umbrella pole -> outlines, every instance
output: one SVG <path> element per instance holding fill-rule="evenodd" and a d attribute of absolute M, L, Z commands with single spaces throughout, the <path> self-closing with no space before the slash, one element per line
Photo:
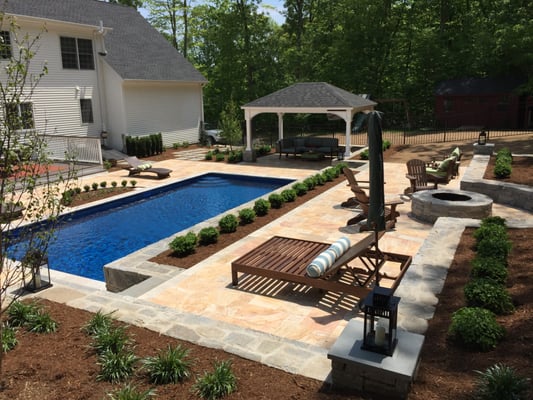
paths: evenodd
<path fill-rule="evenodd" d="M 379 285 L 380 277 L 380 270 L 379 272 L 380 266 L 380 261 L 379 256 L 380 252 L 379 247 L 379 237 L 378 230 L 375 226 L 374 232 L 375 236 L 375 264 L 377 269 L 376 274 L 376 286 L 381 286 Z"/>

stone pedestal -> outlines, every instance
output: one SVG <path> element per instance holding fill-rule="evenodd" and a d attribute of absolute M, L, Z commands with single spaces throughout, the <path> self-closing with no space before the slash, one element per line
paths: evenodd
<path fill-rule="evenodd" d="M 476 155 L 476 154 L 483 155 L 492 155 L 494 151 L 494 146 L 496 146 L 492 143 L 493 144 L 488 143 L 484 145 L 479 145 L 478 143 L 474 143 L 473 148 L 473 154 Z"/>
<path fill-rule="evenodd" d="M 353 389 L 361 393 L 367 393 L 390 398 L 406 399 L 409 392 L 411 384 L 415 379 L 419 363 L 420 355 L 425 336 L 404 331 L 397 331 L 398 342 L 392 356 L 388 356 L 360 349 L 363 342 L 363 322 L 358 320 L 351 320 L 328 353 L 328 358 L 332 360 L 332 367 L 331 378 L 333 386 L 341 388 Z"/>

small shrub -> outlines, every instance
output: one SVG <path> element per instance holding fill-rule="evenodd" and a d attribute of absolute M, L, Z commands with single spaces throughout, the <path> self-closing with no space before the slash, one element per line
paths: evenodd
<path fill-rule="evenodd" d="M 82 191 L 80 187 L 76 187 L 72 190 L 74 190 L 75 194 L 80 194 Z"/>
<path fill-rule="evenodd" d="M 329 174 L 332 178 L 336 178 L 340 175 L 341 171 L 334 167 L 330 167 L 326 169 L 327 174 Z"/>
<path fill-rule="evenodd" d="M 238 220 L 236 216 L 232 214 L 228 214 L 226 215 L 220 219 L 219 224 L 219 228 L 221 233 L 231 233 L 236 231 L 238 226 Z"/>
<path fill-rule="evenodd" d="M 132 187 L 135 187 L 137 183 L 137 181 L 135 180 L 131 180 L 130 183 Z"/>
<path fill-rule="evenodd" d="M 117 182 L 116 181 L 112 181 L 111 184 L 112 187 L 115 188 L 117 187 Z"/>
<path fill-rule="evenodd" d="M 292 189 L 296 192 L 297 196 L 302 196 L 306 194 L 308 190 L 307 185 L 302 182 L 298 182 L 292 186 Z"/>
<path fill-rule="evenodd" d="M 242 151 L 233 151 L 235 152 L 230 152 L 227 159 L 228 163 L 236 163 L 241 162 L 243 158 L 243 154 Z"/>
<path fill-rule="evenodd" d="M 122 180 L 121 182 L 121 186 L 125 188 L 127 186 L 128 182 L 127 180 Z"/>
<path fill-rule="evenodd" d="M 269 154 L 271 151 L 271 146 L 269 145 L 260 145 L 256 150 L 257 157 L 258 156 L 263 156 Z"/>
<path fill-rule="evenodd" d="M 100 181 L 100 186 L 101 188 L 105 188 L 107 187 L 107 183 L 106 181 L 102 181 L 101 183 Z"/>
<path fill-rule="evenodd" d="M 66 206 L 69 206 L 71 203 L 72 205 L 73 197 L 73 192 L 70 190 L 66 190 L 66 191 L 62 193 L 61 203 Z"/>
<path fill-rule="evenodd" d="M 215 161 L 218 162 L 224 161 L 225 159 L 225 154 L 221 153 L 217 153 L 215 157 Z"/>
<path fill-rule="evenodd" d="M 241 224 L 244 225 L 249 224 L 255 221 L 256 217 L 256 213 L 255 212 L 252 208 L 246 208 L 239 211 L 239 219 Z"/>
<path fill-rule="evenodd" d="M 478 278 L 467 283 L 464 288 L 464 292 L 468 307 L 480 307 L 485 308 L 499 315 L 512 313 L 514 310 L 514 306 L 511 297 L 503 285 L 495 283 L 490 280 L 482 278 Z"/>
<path fill-rule="evenodd" d="M 478 243 L 485 238 L 497 238 L 500 240 L 508 240 L 508 234 L 505 226 L 500 225 L 496 224 L 483 224 L 473 232 L 473 236 L 476 240 L 477 244 Z"/>
<path fill-rule="evenodd" d="M 1 337 L 0 335 L 1 343 L 1 350 L 4 354 L 16 347 L 18 341 L 16 337 L 16 329 L 8 324 L 3 324 L 1 328 Z"/>
<path fill-rule="evenodd" d="M 39 313 L 42 307 L 36 302 L 25 303 L 20 301 L 16 301 L 11 304 L 7 310 L 7 321 L 10 326 L 15 327 L 23 327 L 31 320 L 33 316 Z"/>
<path fill-rule="evenodd" d="M 131 350 L 125 350 L 117 353 L 111 351 L 107 351 L 100 355 L 98 359 L 98 364 L 100 365 L 101 371 L 97 376 L 97 380 L 107 381 L 112 383 L 116 383 L 124 380 L 132 375 L 135 369 L 135 365 L 139 360 Z"/>
<path fill-rule="evenodd" d="M 267 215 L 271 205 L 269 201 L 264 199 L 258 199 L 254 204 L 254 208 L 253 208 L 256 214 L 256 215 L 261 216 Z"/>
<path fill-rule="evenodd" d="M 96 335 L 99 332 L 103 330 L 108 330 L 112 327 L 113 319 L 111 315 L 115 312 L 113 311 L 106 314 L 101 312 L 99 309 L 93 316 L 81 329 L 85 334 L 92 336 Z"/>
<path fill-rule="evenodd" d="M 31 316 L 29 321 L 26 324 L 27 329 L 31 332 L 38 333 L 54 333 L 57 329 L 57 323 L 48 313 L 41 310 L 38 313 Z"/>
<path fill-rule="evenodd" d="M 182 145 L 184 148 L 188 148 L 190 144 L 189 143 L 188 141 L 184 141 L 182 144 Z"/>
<path fill-rule="evenodd" d="M 494 313 L 486 309 L 477 307 L 463 307 L 452 314 L 452 321 L 448 331 L 448 334 L 451 340 L 462 346 L 476 350 L 487 351 L 495 348 L 499 341 L 503 338 L 505 331 L 503 327 L 499 325 L 495 318 Z"/>
<path fill-rule="evenodd" d="M 194 253 L 198 238 L 195 233 L 189 231 L 189 233 L 175 237 L 170 243 L 169 246 L 176 256 L 183 257 Z"/>
<path fill-rule="evenodd" d="M 338 172 L 339 177 L 343 172 L 343 168 L 348 167 L 348 164 L 345 162 L 338 162 L 334 167 Z"/>
<path fill-rule="evenodd" d="M 83 188 L 85 192 L 89 192 L 90 190 L 90 186 L 88 185 L 84 185 L 84 186 Z"/>
<path fill-rule="evenodd" d="M 284 189 L 280 194 L 282 198 L 284 203 L 293 202 L 295 201 L 298 195 L 297 196 L 297 191 L 294 189 Z"/>
<path fill-rule="evenodd" d="M 504 262 L 500 260 L 492 258 L 482 257 L 476 256 L 472 261 L 471 266 L 472 264 L 471 277 L 474 278 L 483 278 L 491 280 L 495 283 L 503 285 L 506 283 L 508 275 L 508 271 Z"/>
<path fill-rule="evenodd" d="M 169 346 L 166 351 L 161 351 L 156 357 L 149 357 L 144 360 L 144 367 L 148 372 L 149 378 L 152 383 L 161 384 L 178 383 L 190 377 L 191 373 L 191 363 L 187 358 L 190 352 L 186 349 L 178 345 L 173 348 Z"/>
<path fill-rule="evenodd" d="M 526 400 L 529 386 L 529 379 L 518 375 L 512 368 L 502 364 L 496 364 L 483 371 L 474 371 L 479 375 L 476 384 L 475 399 L 482 400 Z"/>
<path fill-rule="evenodd" d="M 501 179 L 506 178 L 510 176 L 512 172 L 512 166 L 508 161 L 502 160 L 496 160 L 494 170 L 494 174 L 497 178 Z"/>
<path fill-rule="evenodd" d="M 512 248 L 512 244 L 508 238 L 508 237 L 503 238 L 498 236 L 488 236 L 490 237 L 485 237 L 476 244 L 477 256 L 481 257 L 490 258 L 494 258 L 501 261 L 506 262 L 508 255 Z"/>
<path fill-rule="evenodd" d="M 306 178 L 303 182 L 306 186 L 308 191 L 311 190 L 313 190 L 315 188 L 316 184 L 313 178 Z"/>
<path fill-rule="evenodd" d="M 111 161 L 107 160 L 105 160 L 104 159 L 103 166 L 105 170 L 109 170 L 113 165 L 112 165 Z"/>
<path fill-rule="evenodd" d="M 127 384 L 122 388 L 117 390 L 109 394 L 108 394 L 111 400 L 146 400 L 156 395 L 156 391 L 152 389 L 148 389 L 147 391 L 142 392 L 138 391 L 136 387 L 129 384 Z"/>
<path fill-rule="evenodd" d="M 201 229 L 198 235 L 199 244 L 202 245 L 207 245 L 217 243 L 219 236 L 219 232 L 216 228 L 212 227 L 207 227 L 202 229 Z"/>
<path fill-rule="evenodd" d="M 322 186 L 323 185 L 326 183 L 326 178 L 321 174 L 315 174 L 313 177 L 314 182 L 315 180 L 316 185 Z"/>
<path fill-rule="evenodd" d="M 387 150 L 388 149 L 391 147 L 391 142 L 388 140 L 384 140 L 382 144 L 383 150 Z"/>
<path fill-rule="evenodd" d="M 97 189 L 98 191 L 98 185 L 99 187 L 98 183 L 94 182 L 91 184 L 92 189 L 96 191 Z"/>
<path fill-rule="evenodd" d="M 369 158 L 369 153 L 368 149 L 364 149 L 364 150 L 360 152 L 360 158 L 363 160 L 368 160 Z"/>
<path fill-rule="evenodd" d="M 208 151 L 205 156 L 205 160 L 212 160 L 213 156 L 213 152 L 209 151 Z"/>
<path fill-rule="evenodd" d="M 506 220 L 503 218 L 499 216 L 489 216 L 491 217 L 486 217 L 481 220 L 481 226 L 492 224 L 504 226 L 506 226 Z"/>
<path fill-rule="evenodd" d="M 124 327 L 120 326 L 109 326 L 108 329 L 102 329 L 95 331 L 92 337 L 91 347 L 99 354 L 103 354 L 109 352 L 117 354 L 127 349 L 132 343 Z"/>
<path fill-rule="evenodd" d="M 205 399 L 217 399 L 230 394 L 237 389 L 237 380 L 231 369 L 231 361 L 227 360 L 219 363 L 215 363 L 213 372 L 207 372 L 202 376 L 197 379 L 192 389 L 195 394 Z"/>
<path fill-rule="evenodd" d="M 281 195 L 282 194 L 275 193 L 271 193 L 273 194 L 269 195 L 268 200 L 271 205 L 272 208 L 276 209 L 280 209 L 285 201 Z"/>
<path fill-rule="evenodd" d="M 172 144 L 172 148 L 175 149 L 175 150 L 180 148 L 181 147 L 180 143 L 176 143 L 178 142 Z"/>

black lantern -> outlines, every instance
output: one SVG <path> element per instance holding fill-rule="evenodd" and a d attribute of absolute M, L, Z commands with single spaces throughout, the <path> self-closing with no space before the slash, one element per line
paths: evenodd
<path fill-rule="evenodd" d="M 36 249 L 31 249 L 26 254 L 21 261 L 23 274 L 24 288 L 29 291 L 33 292 L 37 292 L 52 286 L 50 275 L 50 271 L 46 254 Z"/>
<path fill-rule="evenodd" d="M 364 313 L 364 332 L 362 349 L 390 356 L 394 353 L 394 350 L 397 343 L 397 316 L 400 297 L 393 296 L 391 289 L 376 286 L 369 295 L 365 298 L 361 308 Z"/>
<path fill-rule="evenodd" d="M 485 145 L 487 141 L 487 135 L 485 131 L 481 131 L 478 138 L 478 145 Z"/>
<path fill-rule="evenodd" d="M 344 149 L 340 148 L 338 150 L 338 154 L 337 159 L 340 161 L 344 160 Z"/>

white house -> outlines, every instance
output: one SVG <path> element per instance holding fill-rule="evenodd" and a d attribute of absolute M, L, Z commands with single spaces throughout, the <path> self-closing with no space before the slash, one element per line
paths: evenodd
<path fill-rule="evenodd" d="M 32 62 L 33 72 L 38 71 L 46 64 L 48 72 L 41 80 L 31 98 L 31 102 L 22 105 L 30 112 L 34 127 L 45 134 L 63 137 L 85 137 L 100 138 L 103 132 L 107 133 L 106 145 L 122 151 L 125 135 L 139 136 L 162 132 L 164 145 L 187 141 L 193 143 L 198 142 L 200 125 L 203 120 L 203 105 L 202 88 L 208 81 L 133 8 L 94 0 L 9 0 L 0 6 L 5 15 L 0 37 L 15 46 L 16 41 L 7 23 L 7 18 L 14 16 L 22 34 L 41 35 L 36 55 Z M 0 55 L 0 65 L 10 55 L 3 51 Z"/>

